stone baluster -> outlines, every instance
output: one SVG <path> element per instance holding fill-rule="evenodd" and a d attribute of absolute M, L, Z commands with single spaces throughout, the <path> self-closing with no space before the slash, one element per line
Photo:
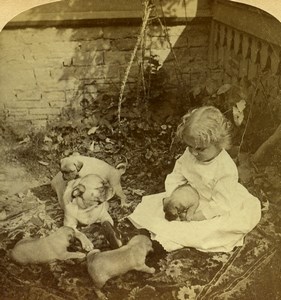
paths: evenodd
<path fill-rule="evenodd" d="M 252 41 L 251 46 L 249 66 L 248 77 L 250 79 L 252 79 L 258 75 L 259 66 L 260 58 L 260 43 L 257 39 L 253 38 Z"/>
<path fill-rule="evenodd" d="M 220 24 L 219 28 L 219 32 L 218 49 L 218 65 L 222 67 L 223 65 L 224 67 L 224 46 L 223 46 L 225 34 L 225 26 L 221 24 Z"/>
<path fill-rule="evenodd" d="M 271 62 L 271 66 L 272 74 L 277 75 L 281 75 L 281 50 L 279 46 L 272 45 L 271 48 L 272 46 Z"/>
<path fill-rule="evenodd" d="M 238 54 L 240 58 L 239 71 L 239 77 L 242 78 L 246 76 L 247 76 L 248 70 L 248 58 L 247 60 L 246 55 L 248 44 L 248 36 L 245 34 L 241 33 L 240 36 L 240 43 L 239 47 Z"/>

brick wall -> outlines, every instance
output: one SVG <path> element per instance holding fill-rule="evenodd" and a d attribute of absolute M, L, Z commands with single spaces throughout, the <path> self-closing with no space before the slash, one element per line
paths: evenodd
<path fill-rule="evenodd" d="M 13 126 L 40 127 L 46 126 L 47 122 L 57 117 L 64 107 L 79 105 L 83 92 L 81 88 L 85 83 L 88 87 L 86 91 L 94 97 L 99 93 L 109 92 L 114 85 L 115 93 L 119 92 L 120 86 L 140 29 L 140 26 L 94 26 L 96 27 L 72 28 L 58 27 L 40 28 L 20 28 L 3 30 L 0 34 L 0 45 L 1 49 L 0 62 L 1 66 L 0 73 L 0 112 L 2 120 Z M 163 62 L 163 67 L 169 75 L 169 83 L 176 88 L 178 84 L 178 71 L 187 86 L 204 78 L 207 65 L 207 54 L 209 39 L 210 21 L 205 21 L 180 25 L 168 26 L 169 41 L 160 26 L 151 26 L 147 34 L 146 45 L 147 53 L 158 54 Z M 141 54 L 139 50 L 130 74 L 127 87 L 134 88 L 138 76 L 138 65 Z M 173 45 L 173 51 L 169 48 Z"/>

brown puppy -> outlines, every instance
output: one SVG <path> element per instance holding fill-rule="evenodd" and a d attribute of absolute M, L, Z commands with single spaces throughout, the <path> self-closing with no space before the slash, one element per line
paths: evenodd
<path fill-rule="evenodd" d="M 75 231 L 71 228 L 65 226 L 60 228 L 55 232 L 46 237 L 40 238 L 25 238 L 19 241 L 11 251 L 10 254 L 12 259 L 17 262 L 21 264 L 29 264 L 48 263 L 57 260 L 65 260 L 75 258 L 84 258 L 87 254 L 80 252 L 68 252 L 67 249 L 70 243 L 71 238 L 75 237 Z"/>
<path fill-rule="evenodd" d="M 97 295 L 99 299 L 107 299 L 105 295 L 100 290 L 109 279 L 126 273 L 131 270 L 136 270 L 152 274 L 156 271 L 153 267 L 149 267 L 145 264 L 145 260 L 148 253 L 153 250 L 151 240 L 147 236 L 143 235 L 136 235 L 126 245 L 114 250 L 102 252 L 98 252 L 94 250 L 88 253 L 87 257 L 87 261 L 88 271 L 94 283 L 94 288 Z"/>
<path fill-rule="evenodd" d="M 67 181 L 78 178 L 79 177 L 83 177 L 89 174 L 97 174 L 103 179 L 109 182 L 110 186 L 112 187 L 115 194 L 120 198 L 122 206 L 127 205 L 126 200 L 126 196 L 123 191 L 120 183 L 121 175 L 125 173 L 126 169 L 126 164 L 120 164 L 115 168 L 104 161 L 93 157 L 89 157 L 76 154 L 65 158 L 61 159 L 61 170 L 63 179 Z"/>
<path fill-rule="evenodd" d="M 178 188 L 168 197 L 163 199 L 163 209 L 165 213 L 165 218 L 169 221 L 175 220 L 186 221 L 191 221 L 193 216 L 199 205 L 199 195 L 197 191 L 189 185 L 183 185 Z"/>
<path fill-rule="evenodd" d="M 88 175 L 68 182 L 65 191 L 61 200 L 64 211 L 64 226 L 72 227 L 75 231 L 75 235 L 80 241 L 84 249 L 89 251 L 93 249 L 92 242 L 81 232 L 77 230 L 78 223 L 88 225 L 99 222 L 108 221 L 113 225 L 113 221 L 107 210 L 109 206 L 107 200 L 112 197 L 113 191 L 109 185 L 105 183 L 103 179 L 97 175 L 93 174 Z"/>

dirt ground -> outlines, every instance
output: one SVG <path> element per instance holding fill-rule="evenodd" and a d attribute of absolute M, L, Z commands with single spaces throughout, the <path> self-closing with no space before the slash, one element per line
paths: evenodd
<path fill-rule="evenodd" d="M 270 240 L 272 247 L 265 251 L 268 254 L 263 258 L 259 258 L 260 262 L 255 264 L 256 267 L 251 267 L 241 278 L 237 275 L 232 281 L 228 288 L 220 289 L 205 297 L 205 299 L 228 299 L 251 300 L 263 300 L 261 299 L 274 300 L 281 299 L 281 260 L 280 239 L 281 227 L 280 198 L 281 186 L 279 190 L 275 190 L 274 195 L 271 194 L 274 203 L 269 203 L 269 210 L 264 213 L 264 219 L 258 229 L 266 235 L 265 239 Z M 29 197 L 24 197 L 29 190 L 48 184 L 53 174 L 48 171 L 45 166 L 38 163 L 36 169 L 32 166 L 22 163 L 16 155 L 14 150 L 19 147 L 19 143 L 12 143 L 2 139 L 0 149 L 1 160 L 0 183 L 1 188 L 0 195 L 0 218 L 1 240 L 3 237 L 3 225 L 5 222 L 7 228 L 10 216 L 18 214 L 23 207 L 30 209 L 22 204 Z M 177 298 L 173 297 L 169 294 L 163 292 L 159 299 L 200 299 L 189 293 L 183 294 L 183 287 L 178 294 Z M 19 299 L 22 297 L 16 296 L 12 293 L 7 292 L 8 287 L 3 287 L 4 291 L 2 299 Z M 80 297 L 74 294 L 72 298 L 57 295 L 47 299 L 79 299 Z M 11 205 L 10 199 L 18 198 L 19 205 L 16 207 Z M 129 298 L 127 299 L 155 299 L 147 294 L 141 297 Z M 218 278 L 214 285 L 209 287 L 209 289 L 215 288 L 220 285 L 221 278 Z M 235 269 L 232 269 L 228 278 L 235 274 Z M 169 282 L 163 283 L 161 284 L 169 288 Z M 1 251 L 1 255 L 7 255 L 6 252 Z M 189 255 L 195 255 L 191 249 Z M 6 276 L 3 271 L 0 276 Z M 5 281 L 2 277 L 1 282 Z M 113 286 L 109 286 L 108 290 Z M 3 244 L 0 248 L 3 249 Z"/>

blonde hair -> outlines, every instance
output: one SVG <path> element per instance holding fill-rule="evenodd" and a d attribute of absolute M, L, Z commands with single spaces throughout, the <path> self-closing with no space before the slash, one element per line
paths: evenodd
<path fill-rule="evenodd" d="M 193 138 L 197 147 L 205 147 L 210 144 L 214 144 L 222 149 L 229 149 L 231 145 L 231 125 L 230 123 L 221 112 L 221 111 L 213 106 L 205 106 L 195 109 L 183 116 L 182 121 L 179 125 L 177 129 L 176 136 L 186 143 L 188 137 Z"/>

